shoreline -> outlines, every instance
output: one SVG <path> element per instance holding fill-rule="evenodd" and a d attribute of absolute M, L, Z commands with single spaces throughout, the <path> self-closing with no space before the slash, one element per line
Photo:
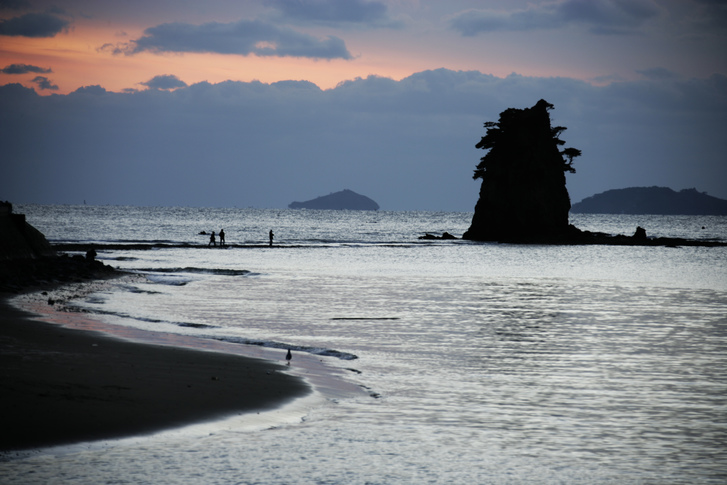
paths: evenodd
<path fill-rule="evenodd" d="M 94 441 L 142 436 L 242 414 L 274 409 L 313 392 L 307 378 L 294 375 L 288 367 L 263 357 L 251 357 L 226 352 L 220 348 L 207 350 L 187 348 L 169 343 L 147 343 L 97 330 L 68 328 L 59 320 L 74 321 L 90 328 L 103 328 L 102 324 L 83 314 L 56 311 L 53 318 L 51 305 L 42 316 L 17 307 L 10 302 L 13 295 L 0 293 L 0 452 L 29 450 Z"/>

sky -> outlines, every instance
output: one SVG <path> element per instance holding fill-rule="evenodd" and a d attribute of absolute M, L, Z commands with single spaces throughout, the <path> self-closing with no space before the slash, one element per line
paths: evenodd
<path fill-rule="evenodd" d="M 577 173 L 566 175 L 572 203 L 609 189 L 645 186 L 692 188 L 727 200 L 727 2 L 720 0 L 227 0 L 0 0 L 0 199 L 16 203 L 279 208 L 348 188 L 373 199 L 385 210 L 473 211 L 481 184 L 471 176 L 484 151 L 475 148 L 490 122 L 507 108 L 528 108 L 542 98 L 554 105 L 551 124 L 568 128 L 560 138 L 583 154 L 573 162 Z"/>

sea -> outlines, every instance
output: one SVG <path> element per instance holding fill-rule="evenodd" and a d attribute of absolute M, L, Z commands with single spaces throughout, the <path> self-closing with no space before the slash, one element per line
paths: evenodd
<path fill-rule="evenodd" d="M 226 484 L 727 484 L 727 247 L 664 247 L 529 245 L 419 239 L 422 235 L 448 232 L 459 237 L 469 226 L 473 213 L 291 210 L 286 209 L 15 205 L 51 242 L 93 246 L 102 262 L 133 274 L 134 278 L 113 280 L 66 303 L 68 307 L 108 326 L 151 335 L 172 335 L 202 349 L 217 341 L 233 352 L 264 348 L 267 358 L 283 360 L 285 349 L 293 349 L 292 374 L 305 359 L 320 364 L 330 378 L 311 382 L 314 392 L 275 411 L 192 426 L 148 436 L 55 448 L 4 457 L 0 462 L 0 483 Z M 727 242 L 727 217 L 571 214 L 571 223 L 584 230 L 630 235 L 641 225 L 649 235 Z M 226 233 L 226 247 L 208 246 L 211 231 Z"/>

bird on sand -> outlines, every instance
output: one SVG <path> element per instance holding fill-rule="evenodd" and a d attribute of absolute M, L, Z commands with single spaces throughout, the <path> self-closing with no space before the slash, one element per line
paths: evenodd
<path fill-rule="evenodd" d="M 292 358 L 291 350 L 289 348 L 285 357 L 287 361 L 287 365 L 290 365 L 290 362 Z"/>

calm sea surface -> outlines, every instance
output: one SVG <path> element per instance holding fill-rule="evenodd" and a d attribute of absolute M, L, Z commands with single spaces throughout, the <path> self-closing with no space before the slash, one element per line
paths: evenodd
<path fill-rule="evenodd" d="M 234 420 L 200 429 L 46 452 L 0 462 L 0 480 L 4 483 L 160 483 L 239 484 L 540 483 L 725 483 L 727 479 L 727 248 L 657 248 L 606 246 L 536 246 L 417 240 L 425 232 L 461 235 L 470 224 L 469 213 L 319 211 L 65 206 L 15 206 L 52 241 L 100 244 L 99 258 L 110 265 L 145 275 L 133 282 L 119 282 L 72 303 L 110 324 L 195 337 L 201 342 L 254 343 L 274 349 L 293 347 L 295 355 L 313 355 L 362 390 L 334 398 L 322 391 L 262 426 Z M 631 235 L 639 224 L 651 235 L 727 241 L 727 217 L 588 215 L 572 215 L 571 222 L 583 229 Z M 191 247 L 143 250 L 103 250 L 103 244 L 161 243 L 207 245 L 209 231 L 225 230 L 228 249 Z M 275 233 L 275 247 L 267 247 L 270 229 Z"/>

